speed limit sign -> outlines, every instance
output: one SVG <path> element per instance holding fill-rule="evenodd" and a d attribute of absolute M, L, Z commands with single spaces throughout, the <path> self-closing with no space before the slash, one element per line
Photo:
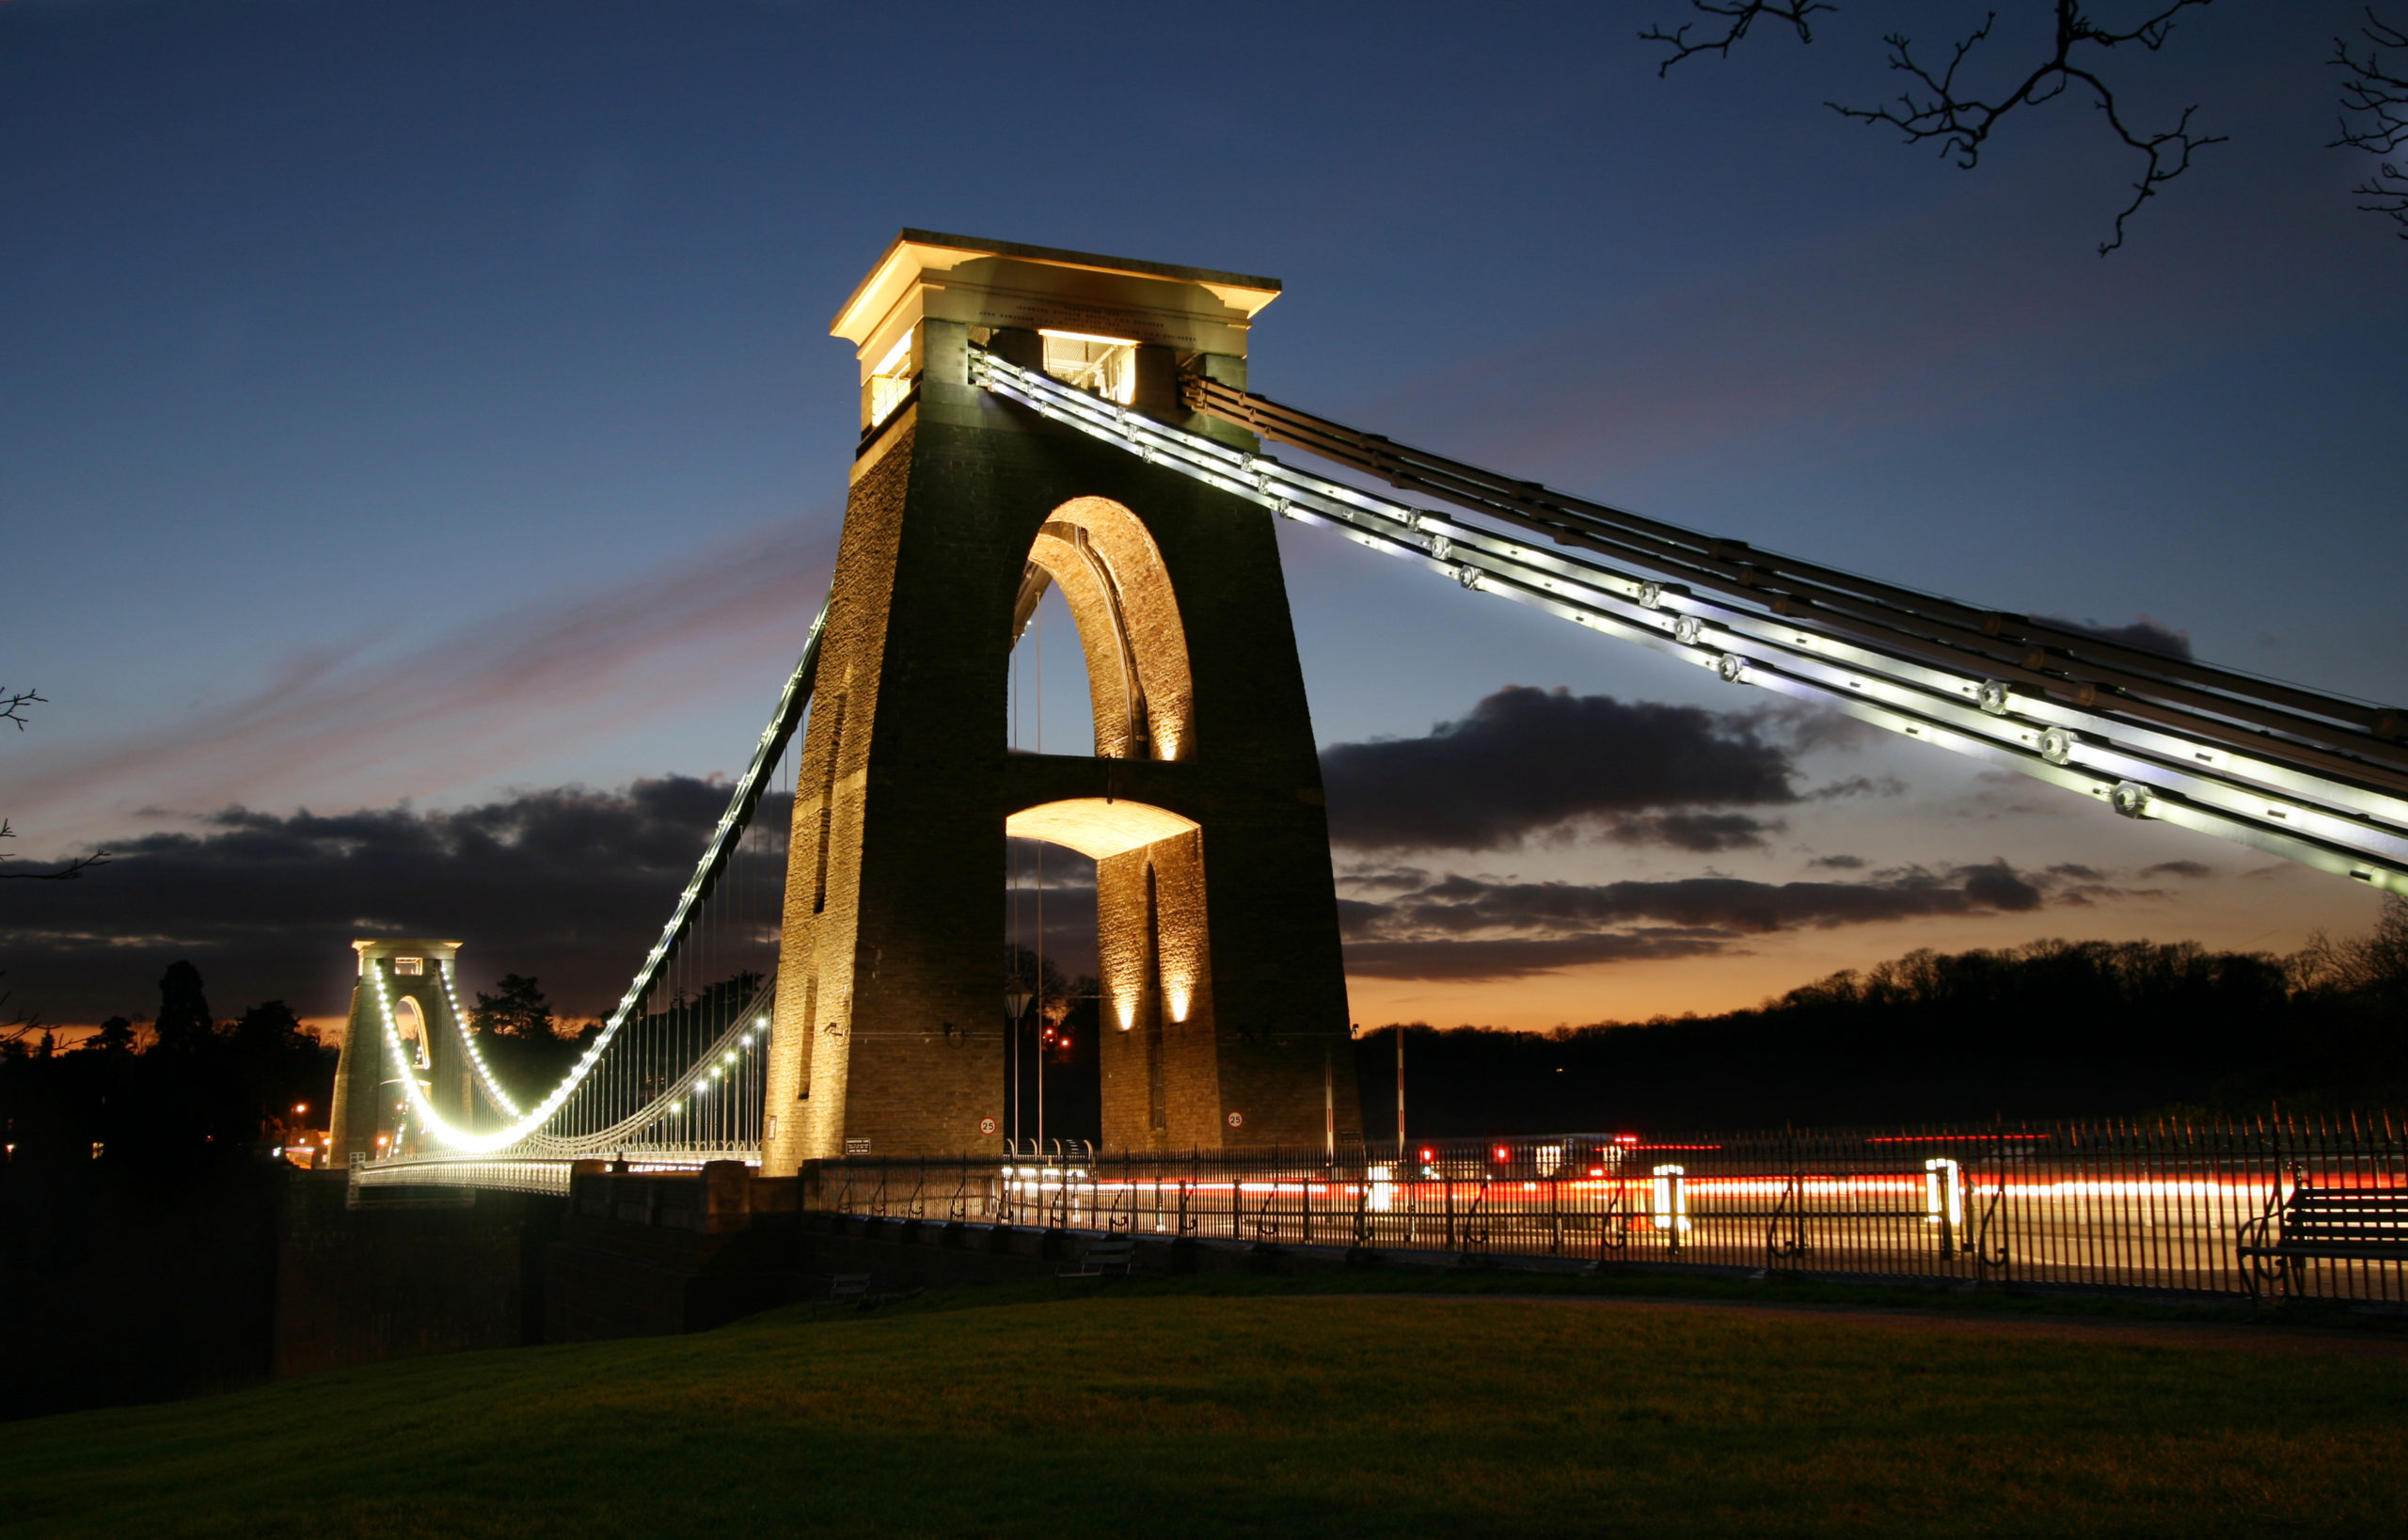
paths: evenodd
<path fill-rule="evenodd" d="M 1227 1115 L 1227 1125 L 1234 1130 L 1243 1126 L 1244 1119 L 1242 1112 L 1232 1111 Z"/>
<path fill-rule="evenodd" d="M 980 1119 L 978 1125 L 978 1132 L 983 1136 L 991 1136 L 997 1132 L 998 1122 L 992 1116 Z"/>

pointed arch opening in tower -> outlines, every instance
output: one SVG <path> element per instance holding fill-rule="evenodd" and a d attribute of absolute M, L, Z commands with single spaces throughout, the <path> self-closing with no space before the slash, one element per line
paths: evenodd
<path fill-rule="evenodd" d="M 1097 757 L 1180 760 L 1195 755 L 1194 700 L 1187 648 L 1179 609 L 1159 548 L 1142 521 L 1125 504 L 1092 497 L 1072 500 L 1053 510 L 1040 528 L 1025 562 L 1014 608 L 1015 681 L 1024 678 L 1017 646 L 1035 629 L 1041 649 L 1045 610 L 1067 612 L 1085 671 L 1092 734 L 1090 752 Z M 1024 703 L 1017 703 L 1016 721 L 1025 724 L 1031 714 Z M 1031 747 L 1023 735 L 1016 746 Z"/>
<path fill-rule="evenodd" d="M 403 993 L 392 1001 L 391 1008 L 395 1028 L 402 1040 L 404 1053 L 413 1067 L 422 1070 L 432 1067 L 433 1046 L 426 1019 L 416 999 Z"/>

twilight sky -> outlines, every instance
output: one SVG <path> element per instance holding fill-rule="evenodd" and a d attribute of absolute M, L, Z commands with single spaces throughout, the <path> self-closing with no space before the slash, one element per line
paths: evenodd
<path fill-rule="evenodd" d="M 740 770 L 826 583 L 854 434 L 854 364 L 826 319 L 902 225 L 1278 276 L 1288 287 L 1253 330 L 1256 389 L 1397 438 L 1780 550 L 2009 610 L 2179 632 L 2201 659 L 2371 699 L 2408 700 L 2407 243 L 2350 204 L 2366 158 L 2335 150 L 2333 44 L 2356 5 L 2218 1 L 2153 55 L 2112 61 L 2139 114 L 2226 134 L 2099 257 L 2133 168 L 2090 108 L 2069 99 L 2013 119 L 1971 173 L 1822 106 L 1882 96 L 1881 32 L 1946 40 L 1987 8 L 1935 0 L 1846 0 L 1807 48 L 1776 31 L 1657 79 L 1645 24 L 1684 19 L 1679 0 L 1567 5 L 827 7 L 730 0 L 620 4 L 9 0 L 0 10 L 0 515 L 12 600 L 0 614 L 0 684 L 49 698 L 0 748 L 0 801 L 24 861 L 106 846 L 119 859 L 73 884 L 0 882 L 8 1007 L 65 1022 L 150 1012 L 163 964 L 192 956 L 222 1014 L 273 994 L 318 1016 L 341 1009 L 352 934 L 381 928 L 464 936 L 467 981 L 533 970 L 578 1012 L 616 997 L 718 805 L 705 781 Z M 1674 664 L 1289 526 L 1288 579 L 1329 781 L 1355 1019 L 1545 1024 L 1724 1008 L 1907 950 L 2096 935 L 2278 950 L 2370 919 L 2376 897 L 2344 882 L 1791 711 Z M 1080 736 L 1073 647 L 1044 658 L 1047 746 Z M 2036 0 L 1998 0 L 1997 72 L 2030 53 Z"/>

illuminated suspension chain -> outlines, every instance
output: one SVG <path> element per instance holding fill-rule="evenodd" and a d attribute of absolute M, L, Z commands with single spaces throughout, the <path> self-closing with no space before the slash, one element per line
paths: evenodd
<path fill-rule="evenodd" d="M 414 1104 L 428 1132 L 450 1150 L 485 1154 L 529 1142 L 587 1082 L 681 946 L 704 899 L 709 895 L 749 822 L 770 773 L 810 701 L 827 608 L 824 603 L 810 628 L 803 651 L 705 849 L 667 925 L 605 1025 L 564 1078 L 532 1107 L 517 1113 L 504 1128 L 482 1134 L 454 1126 L 438 1114 L 411 1076 L 404 1076 Z M 376 980 L 379 1000 L 386 999 L 381 978 Z M 388 1005 L 386 1010 L 388 1032 L 393 1032 Z"/>
<path fill-rule="evenodd" d="M 750 1072 L 767 1041 L 775 990 L 771 981 L 751 997 L 727 1028 L 674 1079 L 640 1105 L 606 1126 L 562 1136 L 537 1135 L 522 1146 L 529 1153 L 567 1155 L 642 1146 L 642 1135 L 671 1119 L 688 1116 L 689 1103 L 717 1089 L 722 1078 L 733 1080 Z M 737 1128 L 730 1136 L 740 1136 L 744 1131 Z"/>
<path fill-rule="evenodd" d="M 454 963 L 449 959 L 438 961 L 438 971 L 452 1015 L 453 1029 L 467 1050 L 467 1056 L 478 1080 L 490 1099 L 505 1118 L 515 1119 L 520 1116 L 520 1109 L 494 1075 L 484 1059 L 460 1007 L 454 980 Z"/>
<path fill-rule="evenodd" d="M 2279 741 L 2254 753 L 2012 689 L 1999 680 L 1894 654 L 1785 615 L 1761 613 L 1578 555 L 1307 474 L 1271 458 L 1180 431 L 974 348 L 971 378 L 990 391 L 1135 455 L 1300 521 L 1330 527 L 1355 543 L 1450 578 L 1468 590 L 1495 594 L 1710 670 L 1728 682 L 1752 684 L 1836 708 L 1861 721 L 2086 795 L 2132 818 L 2162 819 L 2397 892 L 2408 893 L 2408 800 L 2286 761 Z"/>
<path fill-rule="evenodd" d="M 560 1158 L 637 1144 L 639 1135 L 688 1112 L 689 1104 L 721 1088 L 722 1080 L 732 1087 L 748 1080 L 768 1040 L 775 986 L 772 982 L 754 993 L 728 1028 L 674 1081 L 635 1111 L 610 1125 L 574 1137 L 533 1136 L 523 1139 L 513 1152 L 538 1158 Z M 388 1051 L 405 1092 L 405 1110 L 440 1139 L 450 1125 L 440 1117 L 416 1073 L 382 975 L 372 967 L 368 976 L 373 988 Z M 740 1136 L 745 1130 L 732 1125 L 729 1136 Z"/>

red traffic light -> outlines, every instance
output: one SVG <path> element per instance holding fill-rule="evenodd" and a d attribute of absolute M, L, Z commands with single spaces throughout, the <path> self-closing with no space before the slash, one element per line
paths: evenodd
<path fill-rule="evenodd" d="M 1501 1164 L 1509 1162 L 1511 1158 L 1511 1149 L 1503 1144 L 1495 1147 L 1492 1152 L 1495 1161 Z"/>
<path fill-rule="evenodd" d="M 1435 1157 L 1434 1148 L 1424 1147 L 1419 1150 L 1419 1158 L 1422 1162 L 1427 1163 L 1434 1161 Z"/>

